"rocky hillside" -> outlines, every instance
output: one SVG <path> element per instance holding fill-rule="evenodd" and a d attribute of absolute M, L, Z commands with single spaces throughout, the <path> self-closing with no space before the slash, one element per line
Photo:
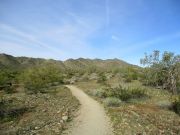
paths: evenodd
<path fill-rule="evenodd" d="M 54 64 L 60 68 L 63 69 L 83 70 L 96 70 L 94 69 L 103 70 L 109 70 L 121 68 L 125 68 L 129 66 L 134 66 L 124 61 L 117 59 L 109 59 L 105 60 L 97 59 L 86 59 L 82 58 L 76 59 L 69 59 L 65 61 L 60 61 L 49 59 L 36 58 L 24 57 L 15 57 L 10 55 L 4 54 L 0 54 L 0 68 L 14 68 L 19 69 L 36 66 L 50 64 Z"/>
<path fill-rule="evenodd" d="M 22 57 L 15 57 L 10 55 L 4 54 L 0 54 L 0 68 L 10 68 L 21 69 L 37 66 L 49 64 L 55 64 L 61 68 L 63 69 L 65 68 L 63 62 L 61 61 L 56 61 L 51 59 L 47 60 L 47 59 L 38 58 Z"/>

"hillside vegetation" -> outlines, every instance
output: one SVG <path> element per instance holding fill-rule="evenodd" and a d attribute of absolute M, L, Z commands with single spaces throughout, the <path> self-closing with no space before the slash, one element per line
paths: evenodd
<path fill-rule="evenodd" d="M 14 57 L 10 55 L 4 54 L 0 54 L 0 64 L 2 69 L 4 67 L 9 68 L 13 68 L 22 69 L 36 66 L 40 66 L 46 64 L 53 64 L 57 66 L 62 69 L 81 70 L 86 70 L 86 71 L 94 68 L 99 69 L 109 70 L 121 68 L 124 68 L 128 66 L 134 66 L 123 61 L 118 59 L 100 60 L 102 59 L 86 59 L 82 58 L 76 59 L 69 59 L 65 61 L 56 60 L 48 59 L 37 58 L 21 57 Z"/>

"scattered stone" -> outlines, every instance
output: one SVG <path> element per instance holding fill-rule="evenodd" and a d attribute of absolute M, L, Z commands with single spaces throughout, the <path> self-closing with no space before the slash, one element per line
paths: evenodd
<path fill-rule="evenodd" d="M 61 111 L 57 111 L 58 115 Z"/>
<path fill-rule="evenodd" d="M 68 120 L 68 116 L 62 116 L 62 120 L 66 122 Z"/>
<path fill-rule="evenodd" d="M 36 130 L 40 128 L 38 127 L 33 128 Z"/>
<path fill-rule="evenodd" d="M 58 93 L 56 94 L 46 93 L 40 94 L 42 93 L 34 94 L 26 94 L 19 92 L 11 94 L 5 94 L 3 98 L 7 101 L 13 100 L 13 102 L 11 103 L 7 102 L 13 106 L 13 108 L 11 109 L 23 107 L 28 108 L 27 113 L 26 111 L 23 115 L 22 113 L 23 117 L 18 117 L 22 115 L 17 116 L 19 121 L 13 120 L 8 121 L 8 123 L 2 123 L 2 127 L 6 127 L 7 128 L 0 129 L 0 134 L 6 132 L 8 133 L 6 134 L 17 134 L 15 133 L 27 135 L 33 134 L 32 135 L 39 133 L 40 134 L 46 133 L 48 134 L 60 134 L 62 130 L 62 128 L 67 124 L 66 122 L 72 114 L 72 109 L 76 110 L 79 103 L 77 99 L 73 97 L 70 91 L 62 86 L 61 86 L 57 88 Z M 58 127 L 57 133 L 56 133 L 52 130 L 57 127 Z M 63 110 L 64 114 L 62 116 L 62 112 Z M 71 102 L 71 104 L 67 103 Z"/>
<path fill-rule="evenodd" d="M 60 123 L 64 123 L 64 121 L 62 120 L 60 120 Z"/>

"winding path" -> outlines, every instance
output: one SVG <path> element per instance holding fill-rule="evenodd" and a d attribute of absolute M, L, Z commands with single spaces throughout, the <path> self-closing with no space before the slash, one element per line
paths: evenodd
<path fill-rule="evenodd" d="M 66 86 L 71 90 L 72 94 L 79 100 L 81 105 L 79 115 L 74 119 L 72 128 L 70 129 L 69 130 L 69 134 L 72 135 L 113 135 L 112 130 L 110 123 L 110 121 L 105 112 L 104 108 L 96 101 L 83 92 L 83 91 L 76 87 L 71 85 Z"/>

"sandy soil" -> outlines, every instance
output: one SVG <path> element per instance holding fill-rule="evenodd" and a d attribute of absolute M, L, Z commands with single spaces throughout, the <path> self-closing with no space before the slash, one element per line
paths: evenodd
<path fill-rule="evenodd" d="M 71 85 L 66 86 L 71 90 L 72 94 L 80 101 L 81 105 L 80 109 L 79 114 L 74 120 L 71 128 L 69 129 L 68 130 L 67 134 L 72 135 L 113 135 L 113 131 L 111 126 L 109 118 L 108 118 L 102 105 L 101 105 L 96 101 L 83 92 L 83 91 L 76 87 Z"/>

